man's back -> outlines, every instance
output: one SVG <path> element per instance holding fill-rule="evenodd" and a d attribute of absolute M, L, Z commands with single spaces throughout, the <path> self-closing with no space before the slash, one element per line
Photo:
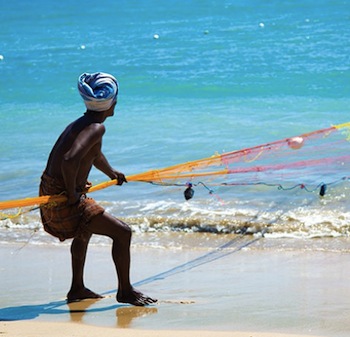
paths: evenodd
<path fill-rule="evenodd" d="M 84 183 L 93 164 L 94 159 L 100 151 L 101 147 L 101 139 L 104 132 L 104 127 L 101 123 L 96 123 L 90 118 L 84 115 L 66 127 L 56 142 L 50 154 L 45 172 L 52 177 L 59 179 L 63 179 L 63 162 L 71 159 L 70 154 L 76 157 L 79 164 L 76 168 L 78 170 L 77 183 Z"/>

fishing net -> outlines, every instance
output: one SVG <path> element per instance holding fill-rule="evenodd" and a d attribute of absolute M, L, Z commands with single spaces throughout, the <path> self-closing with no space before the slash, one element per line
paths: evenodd
<path fill-rule="evenodd" d="M 319 189 L 321 195 L 325 193 L 327 186 L 348 178 L 350 159 L 350 122 L 335 126 L 253 147 L 231 152 L 215 155 L 211 157 L 189 162 L 158 170 L 154 170 L 133 176 L 129 178 L 140 181 L 144 181 L 167 185 L 192 185 L 205 184 L 205 186 L 217 186 L 258 185 L 275 186 L 280 189 L 291 189 L 299 187 L 308 191 Z"/>
<path fill-rule="evenodd" d="M 328 186 L 348 179 L 350 164 L 350 122 L 308 133 L 249 148 L 221 154 L 216 154 L 210 157 L 133 175 L 127 177 L 128 182 L 145 182 L 155 184 L 171 186 L 188 186 L 186 199 L 190 199 L 193 195 L 191 187 L 201 184 L 210 189 L 210 186 L 232 186 L 263 185 L 280 189 L 289 189 L 300 188 L 306 191 L 318 191 L 321 196 L 325 194 Z M 59 203 L 67 200 L 63 194 L 59 196 L 47 196 L 5 201 L 0 202 L 0 210 L 51 203 Z M 114 179 L 94 186 L 87 190 L 87 194 L 116 184 Z"/>

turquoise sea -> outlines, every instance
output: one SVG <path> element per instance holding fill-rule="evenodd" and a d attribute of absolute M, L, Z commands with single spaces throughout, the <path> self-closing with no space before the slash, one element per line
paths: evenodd
<path fill-rule="evenodd" d="M 112 73 L 121 83 L 115 118 L 107 119 L 103 150 L 113 167 L 129 175 L 210 156 L 214 154 L 246 148 L 350 121 L 350 2 L 337 0 L 271 1 L 246 0 L 140 1 L 47 1 L 39 0 L 27 1 L 13 0 L 2 3 L 0 14 L 0 113 L 2 125 L 0 148 L 0 201 L 36 196 L 41 174 L 52 146 L 65 126 L 84 112 L 84 106 L 75 86 L 80 73 L 101 71 Z M 193 199 L 187 202 L 183 197 L 183 187 L 173 186 L 168 187 L 132 182 L 121 187 L 112 187 L 93 194 L 111 213 L 132 225 L 135 231 L 199 231 L 233 233 L 248 229 L 248 233 L 257 233 L 267 228 L 266 236 L 282 238 L 348 237 L 350 214 L 348 181 L 343 181 L 321 200 L 318 194 L 295 190 L 283 191 L 267 187 L 233 187 L 215 190 L 214 194 L 198 185 Z M 0 222 L 1 241 L 27 240 L 32 230 L 41 227 L 37 210 L 14 219 L 5 219 Z M 109 179 L 94 170 L 90 178 L 95 184 Z M 36 235 L 38 242 L 49 236 L 40 231 Z M 342 245 L 335 249 L 348 249 Z"/>

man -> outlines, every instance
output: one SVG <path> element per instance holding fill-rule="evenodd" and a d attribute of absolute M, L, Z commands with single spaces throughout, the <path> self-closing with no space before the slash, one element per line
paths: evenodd
<path fill-rule="evenodd" d="M 78 88 L 87 109 L 84 115 L 69 125 L 59 137 L 50 154 L 46 168 L 41 178 L 40 195 L 66 194 L 67 198 L 67 203 L 42 205 L 40 209 L 44 228 L 47 232 L 63 241 L 67 239 L 73 238 L 71 246 L 72 268 L 72 284 L 67 296 L 68 302 L 91 298 L 99 298 L 103 297 L 85 287 L 83 279 L 83 273 L 88 243 L 93 233 L 108 236 L 113 240 L 112 255 L 118 278 L 118 284 L 117 301 L 141 306 L 157 302 L 133 288 L 130 282 L 130 253 L 131 231 L 129 226 L 108 213 L 92 199 L 87 197 L 84 192 L 90 186 L 87 181 L 90 170 L 94 166 L 112 179 L 117 179 L 119 186 L 126 182 L 124 174 L 113 169 L 101 151 L 102 139 L 106 129 L 103 123 L 107 118 L 114 115 L 114 110 L 117 103 L 118 87 L 118 81 L 111 75 L 102 73 L 83 74 L 79 77 Z"/>

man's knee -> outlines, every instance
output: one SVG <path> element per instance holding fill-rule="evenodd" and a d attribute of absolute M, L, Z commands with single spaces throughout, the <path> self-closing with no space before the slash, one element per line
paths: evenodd
<path fill-rule="evenodd" d="M 87 248 L 89 241 L 92 235 L 87 233 L 83 235 L 80 235 L 72 240 L 70 251 L 74 258 L 83 259 L 86 253 Z"/>
<path fill-rule="evenodd" d="M 120 220 L 117 219 L 118 224 L 120 228 L 122 228 L 123 235 L 124 235 L 126 239 L 131 239 L 132 234 L 132 230 L 130 226 L 129 225 L 125 223 Z"/>
<path fill-rule="evenodd" d="M 78 240 L 83 244 L 88 244 L 91 238 L 92 234 L 89 230 L 82 230 L 77 237 L 76 240 L 77 242 Z"/>

